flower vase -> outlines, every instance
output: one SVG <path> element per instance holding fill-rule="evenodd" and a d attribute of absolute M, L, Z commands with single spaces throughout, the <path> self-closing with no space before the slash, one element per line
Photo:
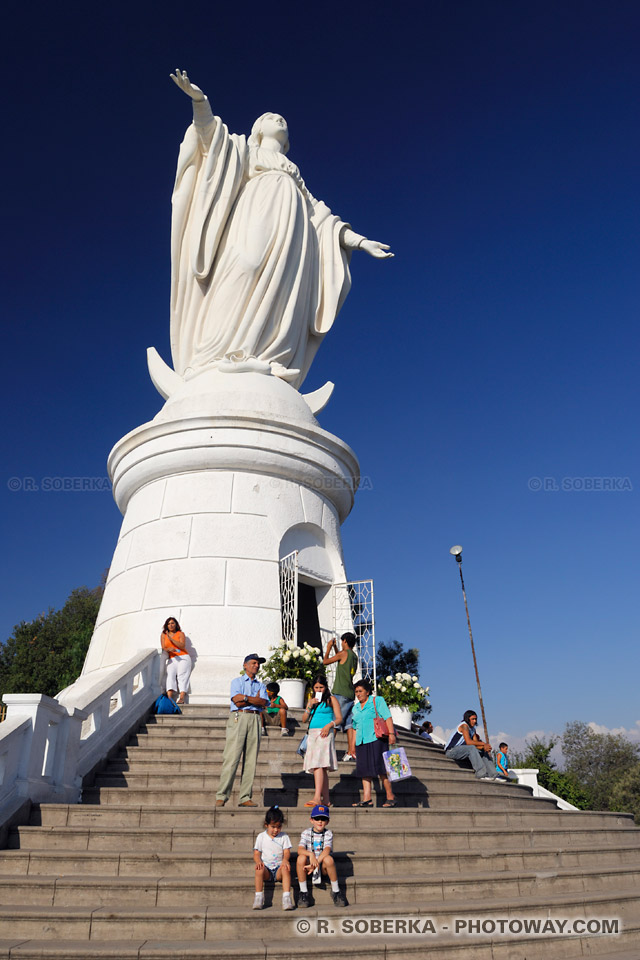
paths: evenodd
<path fill-rule="evenodd" d="M 280 687 L 280 694 L 290 709 L 302 709 L 304 706 L 304 695 L 306 687 L 306 680 L 295 678 L 282 678 L 277 681 Z"/>
<path fill-rule="evenodd" d="M 394 726 L 411 731 L 411 713 L 409 709 L 405 707 L 391 705 L 389 707 Z"/>

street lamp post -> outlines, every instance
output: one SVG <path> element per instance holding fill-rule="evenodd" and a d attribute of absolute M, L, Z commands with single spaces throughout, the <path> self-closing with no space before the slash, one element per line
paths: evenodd
<path fill-rule="evenodd" d="M 475 673 L 478 691 L 482 719 L 484 731 L 484 738 L 485 742 L 489 743 L 489 738 L 478 669 L 472 632 L 463 576 L 462 569 L 462 546 L 456 545 L 449 549 L 450 554 L 454 556 L 457 562 L 459 571 L 462 590 L 471 645 Z"/>

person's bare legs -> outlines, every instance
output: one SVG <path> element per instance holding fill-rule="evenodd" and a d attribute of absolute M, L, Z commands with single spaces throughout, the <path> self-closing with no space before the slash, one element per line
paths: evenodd
<path fill-rule="evenodd" d="M 290 893 L 291 889 L 291 876 L 290 863 L 284 859 L 277 871 L 276 876 L 276 880 L 282 880 L 283 894 Z"/>
<path fill-rule="evenodd" d="M 321 803 L 327 806 L 331 805 L 330 804 L 329 787 L 328 768 L 322 768 L 323 775 L 322 790 L 322 798 Z"/>
<path fill-rule="evenodd" d="M 338 877 L 337 874 L 337 870 L 334 859 L 331 855 L 327 855 L 323 860 L 321 866 L 322 872 L 327 874 L 331 882 L 337 882 Z"/>
<path fill-rule="evenodd" d="M 324 804 L 323 795 L 325 771 L 323 767 L 318 767 L 313 770 L 315 788 L 313 800 L 314 804 Z"/>
<path fill-rule="evenodd" d="M 386 776 L 382 778 L 382 785 L 385 791 L 386 795 L 386 800 L 390 803 L 395 802 L 395 798 L 391 784 L 390 780 Z"/>
<path fill-rule="evenodd" d="M 298 853 L 296 865 L 296 873 L 299 882 L 307 880 L 310 872 L 305 868 L 310 858 L 309 852 L 302 855 Z"/>
<path fill-rule="evenodd" d="M 260 864 L 256 866 L 255 873 L 255 893 L 262 893 L 264 888 L 264 883 L 266 871 L 264 864 Z"/>
<path fill-rule="evenodd" d="M 363 791 L 363 802 L 371 801 L 372 797 L 372 778 L 366 777 L 362 777 Z"/>

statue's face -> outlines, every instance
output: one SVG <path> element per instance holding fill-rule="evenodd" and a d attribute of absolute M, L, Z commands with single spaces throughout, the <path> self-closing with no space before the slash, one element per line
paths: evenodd
<path fill-rule="evenodd" d="M 284 145 L 289 139 L 288 127 L 285 119 L 280 114 L 271 113 L 264 116 L 261 123 L 261 131 L 262 137 L 269 137 L 277 140 Z"/>

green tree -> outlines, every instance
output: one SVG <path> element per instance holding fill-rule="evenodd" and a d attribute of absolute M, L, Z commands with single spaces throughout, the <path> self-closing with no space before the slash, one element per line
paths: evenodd
<path fill-rule="evenodd" d="M 517 768 L 538 768 L 538 784 L 580 809 L 589 809 L 591 798 L 578 779 L 573 774 L 559 770 L 555 761 L 549 756 L 559 739 L 551 737 L 547 740 L 536 738 L 526 741 L 526 751 L 522 754 L 514 753 L 510 759 L 510 766 Z"/>
<path fill-rule="evenodd" d="M 612 789 L 609 800 L 609 810 L 630 813 L 634 815 L 636 824 L 640 826 L 640 762 L 631 767 L 617 779 Z"/>
<path fill-rule="evenodd" d="M 406 649 L 398 640 L 391 640 L 387 643 L 380 643 L 376 649 L 376 668 L 378 677 L 382 677 L 399 672 L 419 675 L 419 652 L 417 648 Z"/>
<path fill-rule="evenodd" d="M 639 756 L 638 748 L 621 734 L 601 734 L 594 731 L 585 722 L 575 721 L 567 724 L 562 739 L 562 748 L 566 771 L 576 778 L 590 795 L 590 808 L 597 810 L 611 810 L 611 799 L 617 782 L 638 764 Z"/>
<path fill-rule="evenodd" d="M 82 587 L 72 592 L 61 610 L 52 609 L 30 622 L 23 621 L 15 627 L 11 635 L 0 648 L 0 697 L 6 693 L 41 693 L 53 697 L 79 676 L 93 631 L 103 592 L 103 585 L 92 590 Z"/>

